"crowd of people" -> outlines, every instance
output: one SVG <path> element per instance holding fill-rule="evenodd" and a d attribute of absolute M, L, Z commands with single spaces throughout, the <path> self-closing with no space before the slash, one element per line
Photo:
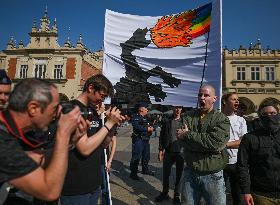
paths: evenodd
<path fill-rule="evenodd" d="M 105 109 L 103 102 L 106 97 L 113 97 L 113 87 L 110 81 L 104 76 L 100 74 L 91 77 L 86 80 L 82 93 L 74 100 L 67 102 L 67 106 L 59 101 L 58 89 L 54 84 L 40 79 L 25 79 L 16 84 L 12 90 L 12 83 L 4 70 L 0 70 L 0 179 L 1 193 L 0 204 L 9 204 L 9 190 L 13 189 L 33 197 L 33 204 L 58 204 L 58 200 L 61 205 L 98 204 L 99 198 L 102 192 L 102 205 L 111 204 L 108 189 L 108 180 L 107 176 L 110 169 L 116 148 L 117 125 L 127 119 L 116 106 Z M 159 138 L 158 157 L 163 163 L 162 191 L 155 198 L 156 203 L 169 199 L 169 178 L 173 164 L 177 165 L 173 204 L 199 205 L 202 197 L 207 205 L 226 205 L 226 193 L 230 191 L 233 205 L 273 205 L 280 204 L 280 121 L 279 108 L 272 102 L 267 102 L 260 105 L 258 113 L 260 124 L 256 129 L 248 131 L 245 119 L 238 115 L 239 101 L 237 93 L 227 93 L 221 99 L 222 111 L 215 110 L 214 105 L 218 98 L 214 87 L 210 85 L 201 85 L 198 94 L 198 106 L 183 113 L 181 106 L 174 106 L 172 115 L 162 119 L 160 123 L 161 130 Z M 142 102 L 137 105 L 137 111 L 130 119 L 133 128 L 132 141 L 132 155 L 130 163 L 130 179 L 140 181 L 138 174 L 138 166 L 141 161 L 143 175 L 155 175 L 149 167 L 150 153 L 150 139 L 155 127 L 147 118 L 148 104 Z M 26 135 L 31 131 L 35 133 L 33 137 Z M 111 143 L 111 150 L 107 149 Z"/>

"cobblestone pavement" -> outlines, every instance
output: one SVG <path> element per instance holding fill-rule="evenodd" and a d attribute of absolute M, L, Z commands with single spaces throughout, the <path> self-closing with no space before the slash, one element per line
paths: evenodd
<path fill-rule="evenodd" d="M 112 197 L 112 201 L 114 205 L 137 205 L 139 204 L 144 205 L 155 204 L 154 199 L 159 193 L 162 187 L 161 183 L 162 173 L 162 163 L 158 161 L 157 157 L 158 151 L 158 138 L 154 137 L 150 140 L 151 147 L 150 148 L 151 152 L 150 169 L 155 172 L 155 176 L 151 176 L 143 175 L 139 172 L 140 181 L 136 181 L 129 178 L 130 171 L 129 168 L 129 164 L 131 157 L 131 138 L 130 138 L 132 131 L 131 126 L 126 126 L 118 129 L 117 144 L 117 148 L 116 153 L 112 165 L 113 171 L 112 169 L 110 180 Z M 171 184 L 171 188 L 173 189 L 172 184 L 173 185 L 174 170 L 172 170 Z M 168 204 L 172 204 L 172 199 L 163 203 L 158 203 L 163 205 Z M 172 196 L 173 192 L 174 191 L 170 192 L 170 196 Z M 139 166 L 139 170 L 141 171 L 141 166 Z"/>
<path fill-rule="evenodd" d="M 160 192 L 162 188 L 161 180 L 162 178 L 162 163 L 158 161 L 157 155 L 158 153 L 158 138 L 156 137 L 151 138 L 150 142 L 151 146 L 151 155 L 150 166 L 151 170 L 155 172 L 155 176 L 142 175 L 140 171 L 139 175 L 142 181 L 136 181 L 129 178 L 130 171 L 129 168 L 129 163 L 131 156 L 131 138 L 130 138 L 132 131 L 131 126 L 122 127 L 118 130 L 117 141 L 117 148 L 112 167 L 111 175 L 110 179 L 112 198 L 113 205 L 144 205 L 159 204 L 164 205 L 173 204 L 172 201 L 174 185 L 175 177 L 175 167 L 172 168 L 170 180 L 170 188 L 169 195 L 171 199 L 160 203 L 155 203 L 154 199 Z M 139 171 L 141 168 L 139 165 Z"/>

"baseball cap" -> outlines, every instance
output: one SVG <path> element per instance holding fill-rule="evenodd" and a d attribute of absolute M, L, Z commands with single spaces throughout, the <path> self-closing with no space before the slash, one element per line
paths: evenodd
<path fill-rule="evenodd" d="M 148 104 L 144 102 L 142 102 L 138 103 L 138 107 L 137 105 L 138 109 L 141 107 L 149 108 L 148 107 L 150 106 Z"/>
<path fill-rule="evenodd" d="M 5 70 L 4 69 L 0 69 L 0 84 L 3 84 L 8 85 L 12 84 L 11 80 L 10 79 L 7 75 Z"/>

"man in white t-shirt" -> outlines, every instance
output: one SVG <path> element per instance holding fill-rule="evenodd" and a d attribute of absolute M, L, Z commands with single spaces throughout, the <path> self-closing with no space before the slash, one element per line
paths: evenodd
<path fill-rule="evenodd" d="M 225 182 L 230 184 L 231 193 L 232 197 L 233 205 L 242 205 L 241 198 L 240 189 L 238 181 L 238 174 L 236 169 L 237 157 L 238 150 L 241 140 L 242 136 L 247 133 L 247 127 L 246 122 L 244 118 L 237 115 L 236 114 L 239 104 L 239 100 L 236 92 L 225 94 L 222 98 L 222 112 L 229 118 L 230 122 L 230 139 L 226 146 L 229 154 L 229 162 L 224 170 L 224 174 Z"/>

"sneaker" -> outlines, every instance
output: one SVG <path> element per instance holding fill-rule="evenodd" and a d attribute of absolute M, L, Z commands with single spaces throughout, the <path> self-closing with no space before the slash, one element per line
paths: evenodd
<path fill-rule="evenodd" d="M 146 170 L 148 171 L 142 171 L 143 176 L 144 175 L 147 175 L 154 176 L 154 172 L 150 170 Z"/>
<path fill-rule="evenodd" d="M 130 178 L 134 180 L 140 181 L 140 179 L 138 175 L 136 174 L 130 174 Z"/>
<path fill-rule="evenodd" d="M 160 202 L 165 200 L 169 200 L 169 196 L 168 193 L 165 193 L 161 192 L 160 195 L 155 198 L 155 202 Z"/>
<path fill-rule="evenodd" d="M 181 205 L 180 195 L 179 197 L 179 195 L 175 195 L 173 199 L 173 204 L 176 205 Z"/>

